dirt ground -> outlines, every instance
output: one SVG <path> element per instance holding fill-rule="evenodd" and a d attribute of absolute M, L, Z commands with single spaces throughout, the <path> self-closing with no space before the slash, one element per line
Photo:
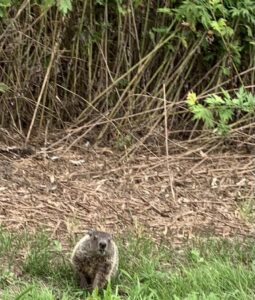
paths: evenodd
<path fill-rule="evenodd" d="M 127 159 L 118 152 L 107 148 L 87 148 L 83 151 L 79 150 L 55 153 L 48 157 L 36 156 L 21 157 L 13 155 L 0 154 L 0 225 L 11 230 L 27 229 L 32 230 L 42 226 L 47 228 L 53 236 L 62 239 L 69 237 L 75 233 L 81 233 L 88 228 L 99 228 L 121 233 L 131 228 L 138 232 L 145 231 L 158 240 L 163 237 L 170 239 L 172 243 L 178 244 L 198 234 L 212 234 L 226 237 L 252 235 L 254 231 L 253 225 L 254 215 L 255 161 L 254 155 L 238 150 L 205 153 L 197 147 L 191 147 L 182 153 L 170 152 L 168 159 L 165 155 L 158 156 L 150 152 L 136 154 Z"/>

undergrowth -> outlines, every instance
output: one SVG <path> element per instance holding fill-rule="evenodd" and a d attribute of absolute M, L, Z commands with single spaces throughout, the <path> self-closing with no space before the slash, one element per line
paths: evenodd
<path fill-rule="evenodd" d="M 131 235 L 124 238 L 119 237 L 117 241 L 120 249 L 120 271 L 117 280 L 108 286 L 106 290 L 99 292 L 95 290 L 92 295 L 86 295 L 86 292 L 78 288 L 69 263 L 70 247 L 67 252 L 62 250 L 60 242 L 51 240 L 47 234 L 40 232 L 36 234 L 18 233 L 10 233 L 1 228 L 0 235 L 0 260 L 1 264 L 0 277 L 0 299 L 5 300 L 13 299 L 56 300 L 87 299 L 92 300 L 147 299 L 172 300 L 184 299 L 189 300 L 208 299 L 212 300 L 219 299 L 254 299 L 255 261 L 255 249 L 253 241 L 229 241 L 213 238 L 204 240 L 199 239 L 185 246 L 180 250 L 173 249 L 169 243 L 165 241 L 160 245 L 156 245 L 150 238 Z"/>
<path fill-rule="evenodd" d="M 207 128 L 212 129 L 216 133 L 220 135 L 226 135 L 230 133 L 232 127 L 236 126 L 236 123 L 240 123 L 242 119 L 253 116 L 255 111 L 255 96 L 251 93 L 247 92 L 242 86 L 236 93 L 235 91 L 235 97 L 232 98 L 227 91 L 222 89 L 223 96 L 216 95 L 212 95 L 208 97 L 200 104 L 195 93 L 189 93 L 187 99 L 189 109 L 194 115 L 194 120 L 202 120 Z M 238 116 L 238 120 L 234 120 Z"/>
<path fill-rule="evenodd" d="M 233 98 L 234 94 L 233 90 L 242 87 L 254 93 L 255 59 L 254 37 L 255 11 L 253 0 L 236 1 L 232 0 L 209 0 L 158 1 L 136 0 L 132 1 L 114 0 L 46 0 L 23 1 L 19 0 L 5 0 L 0 2 L 0 106 L 0 126 L 4 128 L 12 128 L 28 143 L 32 134 L 43 130 L 47 131 L 54 127 L 68 129 L 68 140 L 72 135 L 77 138 L 73 145 L 86 138 L 91 138 L 97 141 L 107 141 L 121 147 L 129 147 L 140 141 L 140 145 L 156 132 L 165 139 L 163 126 L 168 126 L 169 138 L 193 138 L 195 132 L 200 133 L 202 124 L 192 121 L 192 116 L 185 102 L 188 93 L 192 91 L 200 98 L 217 100 L 215 93 L 221 93 L 221 87 Z M 235 122 L 231 129 L 239 130 L 242 137 L 253 134 L 254 128 L 254 114 L 241 115 L 234 111 Z M 230 131 L 227 122 L 216 127 L 220 133 Z M 224 100 L 227 95 L 217 96 Z"/>

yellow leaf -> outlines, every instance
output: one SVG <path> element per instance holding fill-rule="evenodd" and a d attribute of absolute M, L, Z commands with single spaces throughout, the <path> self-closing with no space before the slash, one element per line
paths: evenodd
<path fill-rule="evenodd" d="M 192 92 L 189 92 L 187 96 L 187 100 L 186 100 L 188 105 L 191 106 L 195 105 L 197 101 L 197 97 L 196 93 Z"/>

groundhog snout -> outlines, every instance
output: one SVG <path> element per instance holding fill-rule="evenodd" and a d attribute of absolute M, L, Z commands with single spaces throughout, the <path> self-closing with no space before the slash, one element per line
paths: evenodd
<path fill-rule="evenodd" d="M 105 250 L 107 245 L 106 241 L 101 241 L 100 240 L 99 245 L 100 250 Z"/>

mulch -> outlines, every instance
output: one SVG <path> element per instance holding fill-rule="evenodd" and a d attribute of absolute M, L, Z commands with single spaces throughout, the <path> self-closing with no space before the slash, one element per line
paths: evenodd
<path fill-rule="evenodd" d="M 84 149 L 80 149 L 56 152 L 46 157 L 29 155 L 24 157 L 0 154 L 0 225 L 9 230 L 19 230 L 23 229 L 34 231 L 42 227 L 47 229 L 51 235 L 64 240 L 75 234 L 80 234 L 90 227 L 110 231 L 114 233 L 123 233 L 128 230 L 132 230 L 138 233 L 147 232 L 156 240 L 163 238 L 169 239 L 174 244 L 180 244 L 198 235 L 206 236 L 211 235 L 228 237 L 239 236 L 252 236 L 254 232 L 253 222 L 254 218 L 255 156 L 244 151 L 234 149 L 230 150 L 205 152 L 195 145 L 188 145 L 183 152 L 170 151 L 169 156 L 140 151 L 126 158 L 119 151 L 108 148 L 88 147 Z"/>

